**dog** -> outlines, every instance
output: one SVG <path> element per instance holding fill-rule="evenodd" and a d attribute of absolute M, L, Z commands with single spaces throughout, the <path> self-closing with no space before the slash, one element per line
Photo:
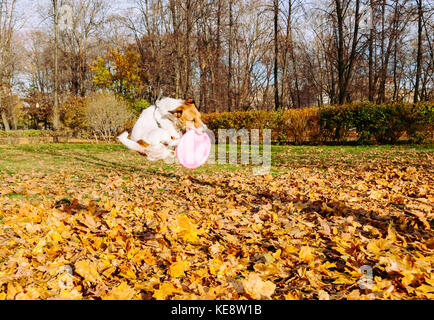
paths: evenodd
<path fill-rule="evenodd" d="M 174 149 L 178 144 L 182 134 L 191 129 L 196 130 L 201 133 L 207 131 L 207 126 L 202 122 L 200 113 L 196 107 L 195 102 L 191 99 L 186 100 L 170 98 L 166 97 L 159 100 L 153 105 L 142 111 L 132 130 L 129 138 L 127 130 L 118 136 L 118 140 L 130 149 L 136 151 L 145 156 L 150 161 L 162 160 L 175 157 L 175 153 Z"/>

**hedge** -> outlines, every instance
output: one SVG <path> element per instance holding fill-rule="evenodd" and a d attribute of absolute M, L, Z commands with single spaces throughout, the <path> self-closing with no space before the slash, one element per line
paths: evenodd
<path fill-rule="evenodd" d="M 0 131 L 0 136 L 1 138 L 14 137 L 18 138 L 23 137 L 48 137 L 52 136 L 52 131 L 48 130 L 38 130 L 31 129 L 27 130 L 16 130 L 4 131 Z"/>
<path fill-rule="evenodd" d="M 319 115 L 321 131 L 321 135 L 324 141 L 332 141 L 339 142 L 346 141 L 349 133 L 350 129 L 354 129 L 357 134 L 358 141 L 361 143 L 372 141 L 379 143 L 394 143 L 400 139 L 405 133 L 408 140 L 419 143 L 433 141 L 434 127 L 434 103 L 428 102 L 413 104 L 396 103 L 390 104 L 378 105 L 368 102 L 362 102 L 340 106 L 331 106 L 319 109 Z"/>
<path fill-rule="evenodd" d="M 418 143 L 423 142 L 432 142 L 434 135 L 434 103 L 428 102 L 413 104 L 398 103 L 379 105 L 368 102 L 359 102 L 340 106 L 334 105 L 320 108 L 316 107 L 281 111 L 264 111 L 212 113 L 203 115 L 203 120 L 217 136 L 219 129 L 272 129 L 272 142 L 277 143 L 293 143 L 297 144 L 308 143 L 331 142 L 341 143 L 347 141 L 351 132 L 355 134 L 354 139 L 361 143 L 375 142 L 380 143 L 394 143 L 405 134 L 408 140 Z"/>

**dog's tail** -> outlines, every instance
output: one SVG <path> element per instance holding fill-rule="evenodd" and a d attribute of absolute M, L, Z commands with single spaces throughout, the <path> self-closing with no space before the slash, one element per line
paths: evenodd
<path fill-rule="evenodd" d="M 117 137 L 120 142 L 130 149 L 141 153 L 145 153 L 145 148 L 138 143 L 130 139 L 128 139 L 128 132 L 126 131 Z"/>

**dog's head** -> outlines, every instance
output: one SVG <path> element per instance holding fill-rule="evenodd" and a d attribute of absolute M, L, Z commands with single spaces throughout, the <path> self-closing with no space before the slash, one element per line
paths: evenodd
<path fill-rule="evenodd" d="M 206 129 L 206 125 L 202 122 L 200 113 L 196 107 L 194 100 L 190 99 L 185 100 L 181 100 L 180 105 L 176 108 L 169 111 L 177 120 L 179 125 L 184 132 L 188 129 L 197 129 L 202 130 Z"/>

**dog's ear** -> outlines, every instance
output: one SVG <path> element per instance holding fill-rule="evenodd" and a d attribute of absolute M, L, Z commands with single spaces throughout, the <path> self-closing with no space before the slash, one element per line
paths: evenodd
<path fill-rule="evenodd" d="M 184 105 L 180 105 L 180 106 L 173 110 L 169 110 L 168 112 L 174 114 L 183 110 L 184 109 Z"/>
<path fill-rule="evenodd" d="M 177 108 L 173 110 L 171 110 L 168 112 L 174 115 L 178 118 L 180 118 L 182 115 L 183 109 L 184 111 L 184 106 L 182 105 Z"/>
<path fill-rule="evenodd" d="M 187 99 L 185 102 L 188 104 L 194 104 L 195 106 L 195 101 L 192 99 Z"/>

